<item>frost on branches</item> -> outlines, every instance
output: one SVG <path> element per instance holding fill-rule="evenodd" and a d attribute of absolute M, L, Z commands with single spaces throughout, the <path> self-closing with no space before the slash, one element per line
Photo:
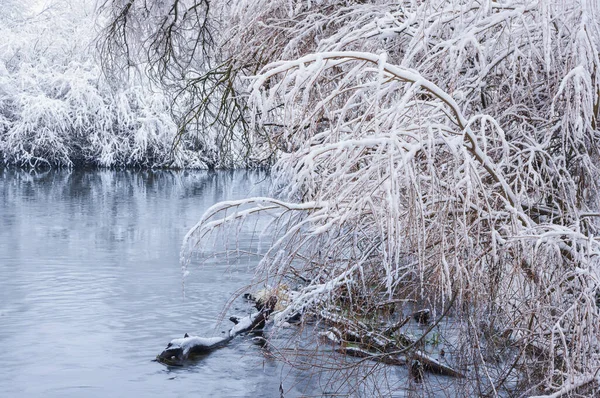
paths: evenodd
<path fill-rule="evenodd" d="M 3 39 L 0 49 L 0 165 L 15 165 L 23 167 L 70 167 L 76 164 L 88 164 L 109 167 L 136 166 L 159 167 L 208 167 L 212 165 L 210 156 L 206 157 L 190 137 L 174 149 L 178 132 L 177 123 L 170 110 L 170 102 L 165 92 L 152 85 L 132 67 L 127 78 L 119 82 L 102 73 L 100 62 L 96 59 L 95 43 L 97 15 L 91 1 L 54 0 L 45 2 L 42 9 L 32 9 L 21 2 L 11 0 L 0 9 L 0 33 Z"/>
<path fill-rule="evenodd" d="M 128 27 L 139 36 L 115 35 L 124 43 L 152 43 L 141 54 L 191 103 L 188 113 L 196 122 L 217 125 L 244 140 L 249 156 L 276 155 L 275 178 L 277 199 L 261 198 L 215 205 L 185 239 L 193 246 L 224 225 L 242 222 L 258 212 L 276 216 L 270 227 L 276 236 L 256 271 L 273 285 L 301 278 L 300 291 L 276 320 L 297 311 L 319 314 L 322 309 L 348 311 L 363 322 L 378 315 L 365 309 L 393 300 L 414 300 L 432 309 L 434 319 L 451 317 L 459 334 L 455 355 L 468 376 L 467 391 L 483 394 L 568 394 L 596 381 L 600 367 L 599 200 L 600 14 L 597 0 L 405 1 L 214 1 L 197 3 L 172 0 L 149 8 L 113 0 L 114 31 L 127 32 Z M 123 21 L 141 21 L 143 15 L 162 12 L 155 25 L 139 27 Z M 494 354 L 501 347 L 508 347 L 500 359 Z"/>

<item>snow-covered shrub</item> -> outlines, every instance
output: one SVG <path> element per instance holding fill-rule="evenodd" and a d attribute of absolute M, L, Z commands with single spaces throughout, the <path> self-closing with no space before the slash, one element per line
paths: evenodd
<path fill-rule="evenodd" d="M 0 14 L 4 19 L 0 29 L 3 40 L 0 51 L 0 155 L 4 164 L 13 164 L 30 167 L 69 166 L 80 163 L 100 166 L 197 167 L 206 168 L 212 165 L 200 151 L 188 150 L 193 144 L 184 138 L 179 146 L 174 146 L 180 131 L 171 111 L 171 103 L 164 91 L 142 78 L 132 78 L 119 82 L 107 80 L 96 57 L 95 41 L 97 33 L 95 26 L 96 15 L 90 2 L 71 2 L 64 0 L 50 1 L 43 10 L 34 12 L 22 6 L 9 14 Z"/>

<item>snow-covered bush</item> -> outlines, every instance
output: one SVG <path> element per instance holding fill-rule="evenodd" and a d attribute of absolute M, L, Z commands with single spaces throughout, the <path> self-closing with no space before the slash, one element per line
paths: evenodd
<path fill-rule="evenodd" d="M 212 166 L 200 151 L 194 151 L 193 143 L 184 139 L 181 146 L 173 146 L 180 131 L 171 112 L 170 102 L 163 90 L 152 85 L 148 79 L 132 78 L 119 82 L 107 80 L 103 73 L 96 55 L 95 41 L 97 33 L 95 26 L 96 14 L 90 2 L 70 2 L 66 0 L 50 1 L 42 10 L 29 10 L 23 5 L 1 14 L 0 33 L 4 39 L 0 48 L 0 154 L 3 163 L 30 167 L 69 166 L 80 163 L 103 166 L 202 167 Z"/>
<path fill-rule="evenodd" d="M 305 283 L 287 311 L 313 311 L 346 305 L 349 296 L 369 306 L 395 299 L 412 299 L 433 309 L 438 318 L 452 317 L 464 343 L 456 353 L 470 376 L 464 387 L 471 394 L 569 393 L 597 379 L 600 367 L 599 260 L 598 219 L 600 212 L 598 189 L 600 82 L 600 5 L 594 0 L 409 1 L 261 0 L 233 2 L 158 2 L 149 9 L 113 2 L 113 32 L 126 32 L 119 43 L 151 43 L 129 59 L 144 58 L 187 100 L 189 112 L 201 124 L 219 123 L 245 140 L 250 156 L 276 154 L 275 174 L 278 198 L 258 198 L 213 206 L 187 238 L 193 244 L 227 223 L 242 222 L 254 213 L 267 212 L 277 215 L 272 227 L 279 234 L 257 269 L 261 277 L 275 283 L 300 276 Z M 499 340 L 508 349 L 501 359 L 489 359 Z M 148 12 L 160 23 L 136 26 Z M 188 31 L 186 16 L 201 15 Z"/>

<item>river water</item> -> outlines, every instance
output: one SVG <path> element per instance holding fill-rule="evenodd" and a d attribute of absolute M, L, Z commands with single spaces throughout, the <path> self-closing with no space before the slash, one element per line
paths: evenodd
<path fill-rule="evenodd" d="M 217 335 L 230 326 L 224 323 L 215 330 L 216 321 L 232 295 L 248 283 L 256 258 L 243 259 L 233 266 L 216 262 L 201 268 L 193 265 L 183 288 L 179 254 L 183 236 L 199 219 L 205 210 L 217 201 L 264 195 L 269 185 L 264 174 L 249 172 L 52 171 L 45 173 L 0 170 L 0 373 L 0 397 L 137 397 L 279 396 L 281 367 L 260 353 L 261 348 L 246 337 L 238 337 L 230 345 L 187 367 L 168 368 L 152 360 L 172 338 L 182 337 L 184 332 L 207 336 Z M 247 313 L 251 306 L 240 299 L 233 303 L 229 313 Z M 242 248 L 256 237 L 247 230 L 238 235 Z"/>
<path fill-rule="evenodd" d="M 185 332 L 202 336 L 217 336 L 232 326 L 228 321 L 217 323 L 224 316 L 251 313 L 251 305 L 240 298 L 231 301 L 251 280 L 258 258 L 249 256 L 211 259 L 200 266 L 197 260 L 191 263 L 184 283 L 180 261 L 182 239 L 208 207 L 219 201 L 267 195 L 269 179 L 264 173 L 245 171 L 228 172 L 180 171 L 56 171 L 31 173 L 0 168 L 0 389 L 0 397 L 280 397 L 283 389 L 285 397 L 357 395 L 348 385 L 359 382 L 367 386 L 365 397 L 395 389 L 397 396 L 425 396 L 423 391 L 406 388 L 407 373 L 404 367 L 389 368 L 384 379 L 369 364 L 364 370 L 315 372 L 314 360 L 343 368 L 356 359 L 340 356 L 329 346 L 315 347 L 310 338 L 290 339 L 291 329 L 277 332 L 270 340 L 284 348 L 278 351 L 263 347 L 249 336 L 239 336 L 227 346 L 183 367 L 167 367 L 153 360 L 172 338 L 182 337 Z M 223 249 L 219 243 L 236 241 L 240 253 L 259 249 L 268 243 L 268 219 L 258 219 L 244 228 L 227 231 L 198 249 L 209 258 Z M 291 368 L 273 356 L 300 357 L 301 369 Z"/>

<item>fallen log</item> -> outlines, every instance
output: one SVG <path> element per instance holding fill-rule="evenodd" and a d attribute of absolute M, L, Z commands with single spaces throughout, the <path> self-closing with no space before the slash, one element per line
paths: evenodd
<path fill-rule="evenodd" d="M 405 358 L 400 356 L 384 355 L 380 353 L 370 351 L 358 347 L 346 346 L 337 348 L 336 351 L 343 354 L 356 357 L 365 358 L 379 362 L 391 365 L 401 366 L 408 364 Z"/>
<path fill-rule="evenodd" d="M 368 326 L 362 322 L 345 317 L 327 310 L 321 310 L 321 318 L 325 320 L 328 324 L 333 326 L 339 332 L 339 337 L 343 340 L 357 343 L 365 347 L 369 350 L 374 349 L 381 352 L 385 352 L 397 349 L 395 341 L 382 334 L 372 330 Z M 413 342 L 409 337 L 399 333 L 399 339 L 404 343 L 409 344 Z"/>
<path fill-rule="evenodd" d="M 363 348 L 344 345 L 346 342 L 342 340 L 342 346 L 335 350 L 341 353 L 352 356 L 364 358 L 378 362 L 393 365 L 407 365 L 409 357 L 413 358 L 413 363 L 418 362 L 423 369 L 431 373 L 458 378 L 464 378 L 463 374 L 431 357 L 423 352 L 418 350 L 407 355 L 396 355 L 393 353 L 378 352 Z M 325 336 L 334 342 L 335 340 L 328 336 Z"/>
<path fill-rule="evenodd" d="M 419 350 L 416 351 L 411 354 L 416 360 L 420 361 L 424 368 L 426 370 L 433 373 L 452 377 L 463 378 L 464 376 L 463 374 L 446 365 L 443 364 L 430 356 Z"/>
<path fill-rule="evenodd" d="M 156 358 L 157 362 L 172 366 L 182 366 L 188 360 L 198 355 L 206 354 L 227 344 L 238 335 L 263 328 L 268 317 L 273 310 L 277 300 L 273 296 L 259 312 L 243 317 L 233 317 L 229 319 L 236 325 L 229 330 L 225 336 L 215 337 L 208 337 L 190 336 L 186 333 L 183 338 L 173 339 L 167 346 Z"/>
<path fill-rule="evenodd" d="M 419 368 L 437 374 L 454 377 L 463 378 L 463 374 L 433 358 L 424 352 L 415 348 L 416 342 L 409 336 L 399 332 L 398 329 L 405 324 L 406 320 L 401 321 L 396 325 L 380 333 L 373 330 L 363 323 L 323 309 L 320 316 L 333 326 L 320 335 L 341 346 L 337 351 L 349 355 L 394 365 L 407 365 L 410 359 L 419 363 Z M 396 340 L 386 336 L 391 329 L 396 334 Z"/>

